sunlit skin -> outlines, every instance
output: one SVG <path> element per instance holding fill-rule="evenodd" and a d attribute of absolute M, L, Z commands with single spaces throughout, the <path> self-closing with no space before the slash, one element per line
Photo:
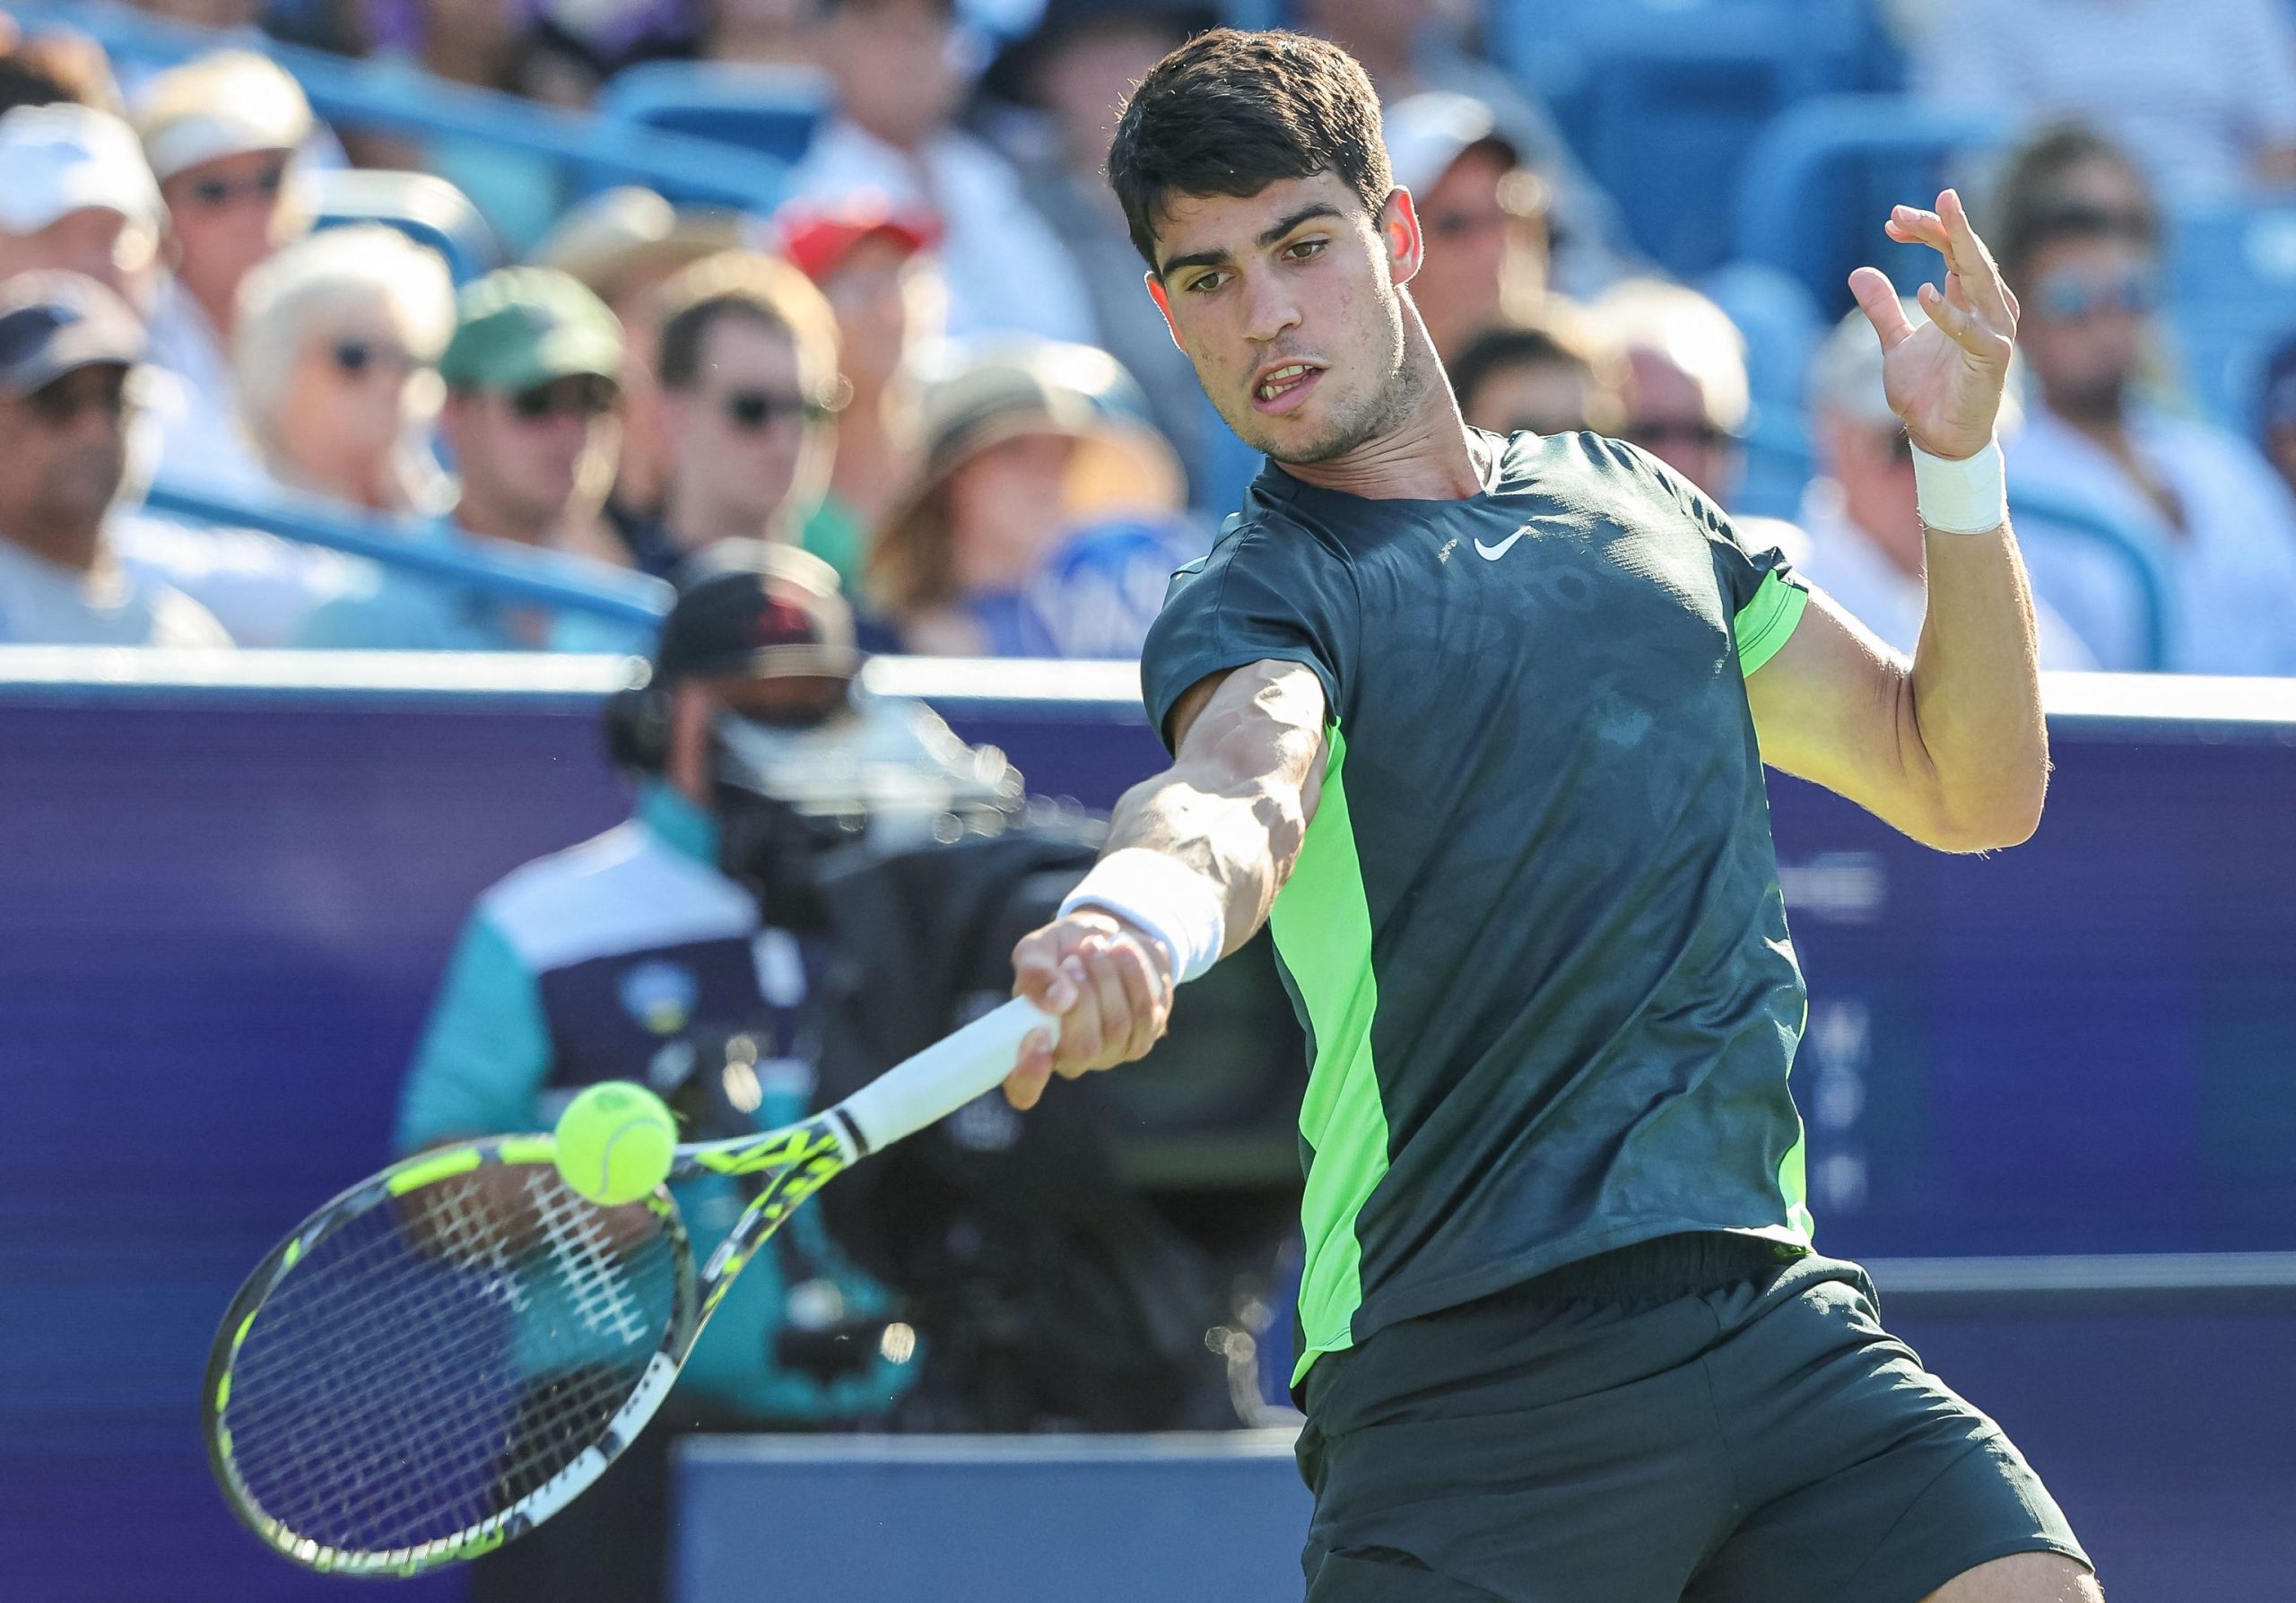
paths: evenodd
<path fill-rule="evenodd" d="M 107 207 L 88 206 L 70 211 L 35 232 L 19 235 L 0 232 L 0 280 L 33 270 L 66 270 L 97 280 L 135 307 L 144 303 L 157 245 L 151 230 Z"/>
<path fill-rule="evenodd" d="M 671 463 L 665 498 L 665 520 L 671 539 L 683 550 L 693 551 L 725 538 L 769 538 L 817 506 L 834 440 L 833 425 L 806 422 L 791 405 L 809 394 L 797 350 L 787 333 L 754 317 L 730 313 L 714 318 L 703 334 L 697 379 L 690 388 L 664 388 L 657 406 Z M 728 415 L 728 405 L 743 395 L 763 395 L 774 404 L 773 416 L 761 428 L 744 428 Z"/>
<path fill-rule="evenodd" d="M 475 391 L 449 395 L 439 423 L 457 463 L 463 487 L 455 521 L 468 531 L 530 544 L 546 544 L 595 516 L 603 493 L 604 468 L 619 442 L 618 421 L 612 414 L 592 417 L 570 405 L 555 406 L 542 417 L 522 417 L 508 393 Z M 551 388 L 562 394 L 578 391 L 591 380 L 578 377 L 556 380 Z"/>
<path fill-rule="evenodd" d="M 1148 289 L 1216 410 L 1241 439 L 1307 483 L 1375 498 L 1458 496 L 1474 493 L 1481 476 L 1431 342 L 1403 287 L 1420 268 L 1423 243 L 1409 192 L 1393 190 L 1373 218 L 1344 180 L 1329 171 L 1271 183 L 1252 196 L 1174 196 L 1157 222 L 1157 269 L 1148 275 Z"/>
<path fill-rule="evenodd" d="M 238 292 L 247 274 L 294 231 L 284 185 L 291 152 L 257 151 L 222 156 L 187 168 L 164 180 L 160 187 L 169 211 L 176 276 L 222 335 L 229 337 L 235 318 Z M 203 198 L 203 185 L 222 185 L 223 197 L 213 202 Z"/>
<path fill-rule="evenodd" d="M 1477 332 L 1502 317 L 1510 271 L 1520 271 L 1509 256 L 1524 253 L 1514 236 L 1526 226 L 1506 208 L 1500 191 L 1514 166 L 1501 147 L 1487 144 L 1465 150 L 1417 200 L 1430 249 L 1413 292 L 1439 353 L 1453 355 Z"/>
<path fill-rule="evenodd" d="M 270 430 L 283 475 L 297 484 L 377 510 L 397 510 L 392 459 L 405 431 L 411 404 L 408 387 L 418 367 L 385 321 L 353 321 L 314 331 L 304 339 Z M 343 369 L 335 353 L 344 344 L 365 351 L 366 362 L 356 372 Z"/>

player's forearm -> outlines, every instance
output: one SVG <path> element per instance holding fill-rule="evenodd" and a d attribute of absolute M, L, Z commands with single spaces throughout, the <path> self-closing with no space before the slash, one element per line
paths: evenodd
<path fill-rule="evenodd" d="M 1926 540 L 1927 605 L 1925 623 L 1902 693 L 1908 766 L 1917 769 L 1933 815 L 1931 843 L 1954 850 L 1979 850 L 2019 844 L 2039 826 L 2049 764 L 2039 684 L 2036 628 L 2029 584 L 2012 535 L 2005 529 L 1993 535 L 1929 534 Z"/>
<path fill-rule="evenodd" d="M 1298 785 L 1205 772 L 1183 764 L 1137 786 L 1122 798 L 1116 811 L 1106 851 L 1144 847 L 1185 864 L 1209 882 L 1221 900 L 1224 914 L 1223 954 L 1246 943 L 1264 922 L 1304 840 L 1307 819 L 1303 796 Z"/>

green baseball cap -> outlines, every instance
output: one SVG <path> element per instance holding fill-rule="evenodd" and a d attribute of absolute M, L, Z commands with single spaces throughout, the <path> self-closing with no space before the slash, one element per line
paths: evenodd
<path fill-rule="evenodd" d="M 441 377 L 449 388 L 518 392 L 566 377 L 595 375 L 619 381 L 623 365 L 624 344 L 620 323 L 604 303 L 571 276 L 557 270 L 521 266 L 495 271 L 466 286 L 460 295 L 457 327 L 438 365 Z"/>

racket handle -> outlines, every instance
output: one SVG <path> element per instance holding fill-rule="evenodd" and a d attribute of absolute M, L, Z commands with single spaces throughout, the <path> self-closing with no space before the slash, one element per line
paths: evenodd
<path fill-rule="evenodd" d="M 874 1152 L 935 1122 L 999 1085 L 1014 1069 L 1022 1042 L 1030 1032 L 1041 1026 L 1057 1027 L 1056 1019 L 1025 998 L 1015 998 L 900 1063 L 845 1099 L 839 1108 L 858 1130 L 868 1152 Z"/>

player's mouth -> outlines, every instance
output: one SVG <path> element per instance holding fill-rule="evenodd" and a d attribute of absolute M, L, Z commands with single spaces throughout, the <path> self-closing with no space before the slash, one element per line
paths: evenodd
<path fill-rule="evenodd" d="M 1279 414 L 1296 409 L 1316 385 L 1324 369 L 1311 362 L 1289 362 L 1265 368 L 1255 377 L 1250 396 L 1255 409 L 1264 414 Z"/>

